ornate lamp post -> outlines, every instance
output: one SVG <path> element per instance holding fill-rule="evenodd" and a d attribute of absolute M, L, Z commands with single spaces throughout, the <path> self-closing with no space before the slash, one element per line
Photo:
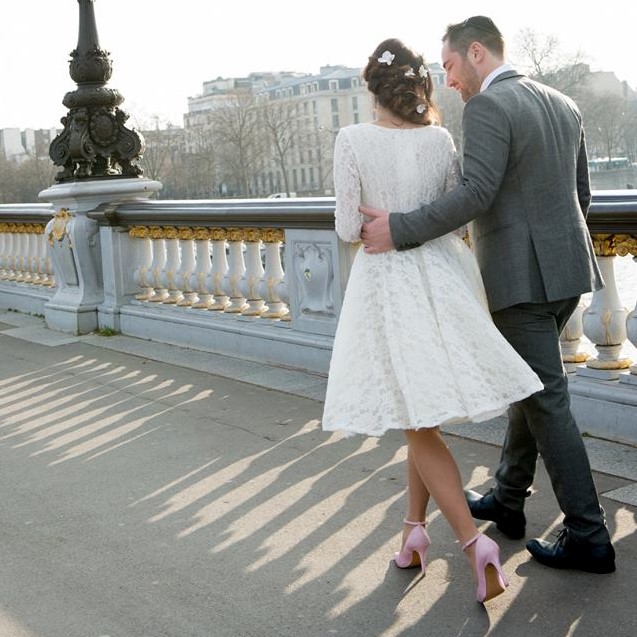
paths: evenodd
<path fill-rule="evenodd" d="M 140 177 L 143 171 L 135 163 L 146 148 L 142 137 L 137 131 L 126 128 L 127 114 L 118 107 L 125 100 L 117 90 L 105 87 L 112 74 L 112 65 L 108 52 L 100 48 L 95 19 L 93 0 L 79 0 L 79 34 L 77 48 L 71 52 L 70 77 L 79 85 L 77 90 L 66 93 L 62 103 L 70 110 L 61 120 L 65 128 L 50 144 L 50 156 L 54 164 L 63 167 L 56 177 L 57 182 L 80 179 L 92 179 L 104 177 Z"/>
<path fill-rule="evenodd" d="M 55 273 L 56 289 L 54 296 L 45 306 L 45 319 L 50 328 L 75 334 L 88 333 L 101 326 L 119 330 L 120 308 L 132 298 L 137 289 L 131 273 L 126 270 L 117 255 L 126 254 L 131 248 L 126 228 L 112 227 L 107 223 L 99 223 L 88 215 L 101 208 L 115 209 L 121 203 L 146 199 L 161 189 L 161 183 L 143 178 L 141 169 L 135 164 L 144 149 L 144 141 L 140 134 L 125 127 L 128 116 L 118 108 L 124 99 L 119 92 L 106 86 L 113 72 L 109 54 L 100 48 L 96 28 L 93 0 L 78 0 L 80 17 L 78 46 L 71 54 L 70 75 L 78 86 L 77 90 L 67 93 L 62 101 L 70 110 L 62 120 L 65 129 L 51 142 L 50 155 L 54 163 L 63 168 L 56 177 L 57 183 L 39 194 L 40 198 L 53 203 L 56 213 L 46 226 L 47 250 Z"/>

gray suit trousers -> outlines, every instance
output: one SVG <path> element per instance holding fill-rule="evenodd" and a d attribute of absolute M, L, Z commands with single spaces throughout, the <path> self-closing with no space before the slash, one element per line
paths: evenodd
<path fill-rule="evenodd" d="M 575 537 L 596 544 L 610 542 L 603 509 L 600 505 L 592 475 L 588 456 L 579 430 L 571 413 L 567 379 L 562 363 L 559 342 L 560 333 L 579 302 L 579 297 L 545 303 L 523 303 L 494 312 L 492 316 L 497 327 L 514 348 L 539 376 L 546 389 L 513 405 L 509 411 L 509 424 L 496 477 L 495 497 L 505 506 L 521 511 L 534 477 L 538 453 L 542 456 L 559 505 L 564 515 L 564 524 Z"/>

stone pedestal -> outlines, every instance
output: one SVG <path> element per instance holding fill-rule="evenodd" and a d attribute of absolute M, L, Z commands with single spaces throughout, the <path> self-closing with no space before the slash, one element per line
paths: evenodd
<path fill-rule="evenodd" d="M 51 259 L 56 280 L 56 293 L 45 306 L 45 317 L 48 328 L 74 334 L 90 333 L 100 326 L 118 327 L 116 317 L 126 292 L 122 279 L 125 266 L 121 248 L 122 236 L 110 228 L 103 228 L 101 233 L 97 222 L 86 216 L 97 209 L 139 199 L 146 199 L 161 188 L 161 183 L 140 178 L 113 178 L 109 179 L 65 182 L 42 191 L 40 198 L 53 204 L 56 213 L 46 227 L 47 251 Z M 100 325 L 99 314 L 105 315 L 104 325 Z"/>

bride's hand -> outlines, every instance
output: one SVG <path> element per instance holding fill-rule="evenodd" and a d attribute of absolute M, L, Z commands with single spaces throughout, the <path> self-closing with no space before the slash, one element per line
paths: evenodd
<path fill-rule="evenodd" d="M 370 207 L 362 205 L 358 208 L 362 214 L 372 219 L 364 221 L 361 231 L 361 239 L 364 245 L 364 252 L 371 254 L 375 254 L 384 252 L 395 249 L 392 239 L 389 224 L 389 213 L 385 210 Z"/>

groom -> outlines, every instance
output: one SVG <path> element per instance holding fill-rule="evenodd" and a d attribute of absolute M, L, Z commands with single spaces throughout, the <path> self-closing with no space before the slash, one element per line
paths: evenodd
<path fill-rule="evenodd" d="M 463 116 L 464 145 L 462 182 L 436 201 L 410 213 L 398 214 L 361 206 L 360 211 L 374 220 L 364 224 L 361 237 L 368 254 L 411 249 L 473 220 L 475 253 L 483 276 L 493 320 L 505 337 L 540 377 L 545 389 L 512 406 L 500 464 L 495 475 L 495 487 L 482 496 L 470 490 L 465 494 L 473 517 L 494 521 L 502 532 L 515 539 L 524 537 L 526 520 L 523 507 L 535 474 L 537 455 L 541 453 L 564 518 L 564 528 L 554 543 L 531 539 L 526 548 L 541 563 L 554 568 L 570 568 L 596 573 L 615 571 L 615 555 L 595 488 L 586 449 L 570 410 L 570 399 L 559 346 L 559 336 L 582 294 L 603 287 L 585 220 L 591 198 L 582 118 L 575 104 L 565 95 L 524 77 L 504 61 L 504 37 L 488 17 L 476 16 L 448 27 L 443 39 L 442 58 L 449 86 L 459 91 L 466 103 Z"/>

